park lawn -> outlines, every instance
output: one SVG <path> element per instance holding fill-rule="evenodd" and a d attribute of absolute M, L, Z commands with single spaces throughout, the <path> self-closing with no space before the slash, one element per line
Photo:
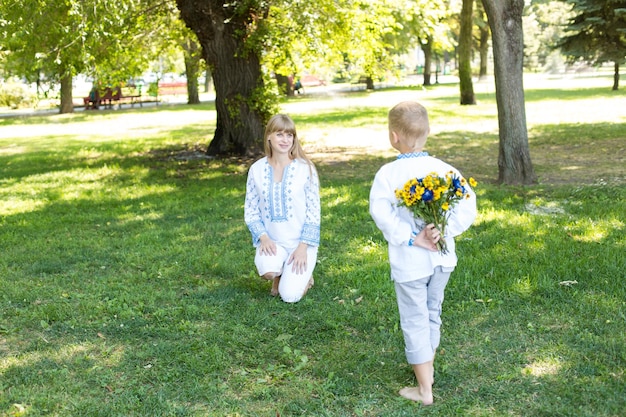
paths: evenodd
<path fill-rule="evenodd" d="M 478 106 L 458 107 L 456 85 L 427 89 L 384 90 L 329 99 L 317 97 L 292 100 L 282 105 L 295 119 L 301 136 L 317 165 L 322 183 L 322 239 L 314 287 L 301 303 L 289 305 L 269 296 L 269 284 L 255 276 L 250 235 L 242 221 L 247 159 L 212 160 L 201 157 L 214 129 L 215 115 L 212 104 L 0 119 L 0 416 L 622 416 L 626 407 L 626 299 L 624 151 L 626 115 L 617 113 L 625 93 L 599 88 L 528 89 L 527 100 L 531 154 L 541 183 L 528 187 L 496 186 L 498 141 L 493 92 L 478 93 Z M 411 96 L 431 108 L 432 135 L 427 149 L 478 180 L 479 216 L 474 226 L 458 239 L 459 264 L 447 288 L 442 341 L 436 364 L 435 405 L 426 408 L 399 398 L 397 389 L 416 382 L 405 360 L 384 240 L 368 214 L 368 190 L 376 170 L 395 155 L 386 144 L 386 112 L 393 103 Z"/>

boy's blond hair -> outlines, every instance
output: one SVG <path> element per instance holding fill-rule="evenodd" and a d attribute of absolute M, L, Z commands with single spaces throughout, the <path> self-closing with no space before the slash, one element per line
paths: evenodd
<path fill-rule="evenodd" d="M 396 105 L 389 111 L 388 118 L 389 130 L 394 132 L 404 140 L 412 145 L 418 144 L 424 146 L 430 130 L 429 125 L 428 114 L 426 108 L 417 102 L 409 101 L 405 101 Z"/>

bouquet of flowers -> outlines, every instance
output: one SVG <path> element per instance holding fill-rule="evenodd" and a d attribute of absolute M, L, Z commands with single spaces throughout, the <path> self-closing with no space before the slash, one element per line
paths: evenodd
<path fill-rule="evenodd" d="M 416 219 L 420 219 L 427 224 L 434 223 L 441 233 L 441 239 L 436 243 L 441 254 L 448 253 L 447 245 L 443 237 L 451 209 L 462 199 L 471 197 L 466 189 L 467 181 L 462 177 L 450 171 L 444 177 L 440 177 L 435 171 L 422 178 L 413 178 L 407 181 L 402 188 L 394 190 L 399 206 L 406 207 Z M 473 187 L 478 183 L 471 177 L 468 182 Z"/>

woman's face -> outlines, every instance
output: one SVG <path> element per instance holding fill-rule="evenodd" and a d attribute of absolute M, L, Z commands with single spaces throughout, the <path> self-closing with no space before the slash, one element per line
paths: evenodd
<path fill-rule="evenodd" d="M 269 135 L 268 139 L 273 153 L 278 154 L 289 154 L 289 152 L 292 148 L 294 141 L 294 135 L 291 133 L 283 131 L 278 131 Z"/>

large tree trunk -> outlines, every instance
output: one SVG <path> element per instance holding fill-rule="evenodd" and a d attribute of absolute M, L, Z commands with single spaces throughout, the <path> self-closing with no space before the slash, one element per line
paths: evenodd
<path fill-rule="evenodd" d="M 619 62 L 616 61 L 614 64 L 614 81 L 612 89 L 613 91 L 617 91 L 619 89 L 619 85 L 620 73 L 619 71 L 620 67 Z"/>
<path fill-rule="evenodd" d="M 245 42 L 249 35 L 248 30 L 265 17 L 258 14 L 260 10 L 244 9 L 240 5 L 214 0 L 177 0 L 177 4 L 184 21 L 196 34 L 203 49 L 205 59 L 213 77 L 216 95 L 217 124 L 215 133 L 206 153 L 210 155 L 256 155 L 262 151 L 265 115 L 256 107 L 259 91 L 263 90 L 263 81 L 258 47 L 245 48 Z"/>
<path fill-rule="evenodd" d="M 67 74 L 62 76 L 60 86 L 61 87 L 60 94 L 60 114 L 71 113 L 74 111 L 73 101 L 72 86 L 72 78 L 71 74 Z"/>
<path fill-rule="evenodd" d="M 188 104 L 200 104 L 199 93 L 199 87 L 198 80 L 200 69 L 201 51 L 195 39 L 186 39 L 183 43 L 184 59 L 187 82 Z"/>
<path fill-rule="evenodd" d="M 476 104 L 472 79 L 471 56 L 473 40 L 472 34 L 473 22 L 473 4 L 474 0 L 463 0 L 461 16 L 460 17 L 460 32 L 458 49 L 459 57 L 460 101 L 460 105 L 472 105 Z"/>
<path fill-rule="evenodd" d="M 493 43 L 496 93 L 499 127 L 499 156 L 498 160 L 499 174 L 498 182 L 506 184 L 530 184 L 537 182 L 530 156 L 525 111 L 525 103 L 523 83 L 523 40 L 522 17 L 524 6 L 524 0 L 482 0 L 488 17 Z"/>
<path fill-rule="evenodd" d="M 421 47 L 424 54 L 424 60 L 423 83 L 424 86 L 431 86 L 431 76 L 432 58 L 433 54 L 432 53 L 432 37 L 428 36 L 425 43 L 424 42 L 420 42 Z"/>

